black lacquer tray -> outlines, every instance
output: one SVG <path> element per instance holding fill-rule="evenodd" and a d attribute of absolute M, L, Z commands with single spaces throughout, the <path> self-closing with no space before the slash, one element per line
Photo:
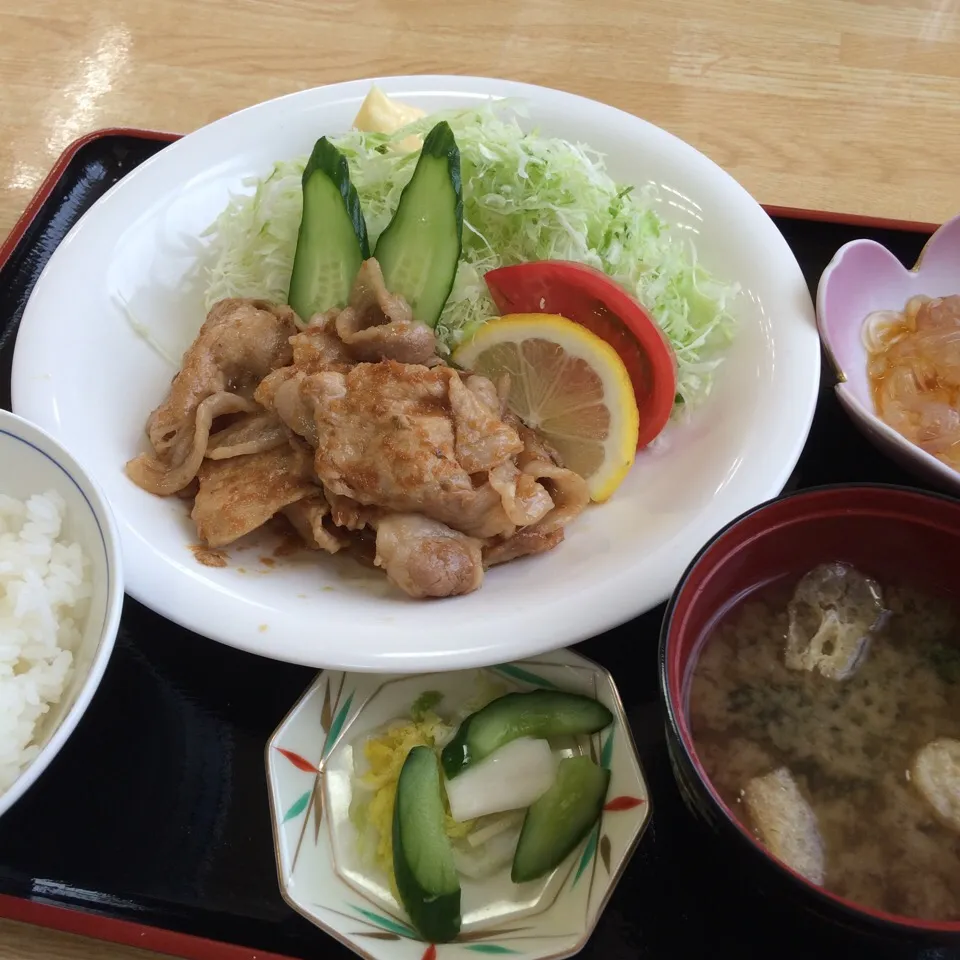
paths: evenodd
<path fill-rule="evenodd" d="M 89 712 L 43 777 L 0 822 L 0 915 L 189 957 L 218 958 L 345 958 L 350 952 L 290 909 L 278 893 L 263 762 L 265 741 L 313 676 L 314 671 L 257 658 L 192 635 L 127 598 L 115 653 Z M 653 821 L 582 955 L 587 960 L 722 958 L 884 957 L 894 948 L 856 940 L 717 874 L 710 842 L 699 834 L 680 801 L 668 766 L 657 689 L 656 659 L 662 607 L 578 648 L 611 670 L 624 700 L 655 803 Z M 68 149 L 0 251 L 0 406 L 9 408 L 10 367 L 19 316 L 40 272 L 71 226 L 113 184 L 175 138 L 147 131 L 115 130 L 95 133 Z M 809 441 L 788 486 L 793 488 L 843 481 L 915 482 L 882 457 L 855 430 L 834 400 L 826 364 L 820 401 Z M 911 266 L 932 229 L 923 225 L 868 222 L 810 212 L 771 210 L 777 224 L 792 247 L 812 288 L 840 244 L 863 235 L 879 239 Z M 942 949 L 928 957 L 960 957 Z"/>

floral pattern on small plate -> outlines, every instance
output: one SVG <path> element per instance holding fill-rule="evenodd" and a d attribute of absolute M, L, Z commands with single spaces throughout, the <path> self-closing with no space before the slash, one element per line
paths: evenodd
<path fill-rule="evenodd" d="M 279 881 L 283 897 L 296 910 L 365 959 L 374 960 L 452 960 L 482 955 L 551 960 L 572 956 L 583 948 L 644 830 L 651 813 L 647 787 L 620 699 L 608 671 L 572 652 L 561 650 L 523 661 L 484 669 L 408 676 L 323 671 L 282 722 L 267 744 L 266 761 Z M 587 753 L 612 773 L 601 820 L 568 859 L 545 880 L 519 886 L 509 882 L 509 868 L 487 881 L 463 881 L 463 927 L 456 941 L 442 944 L 425 943 L 411 927 L 383 876 L 357 853 L 356 829 L 350 819 L 352 750 L 370 731 L 408 713 L 411 704 L 425 691 L 440 691 L 449 703 L 466 696 L 484 671 L 509 689 L 557 688 L 593 696 L 613 712 L 615 722 L 599 734 L 581 739 L 572 750 Z"/>
<path fill-rule="evenodd" d="M 823 273 L 819 282 L 816 307 L 820 336 L 838 379 L 835 389 L 839 400 L 856 425 L 875 446 L 906 469 L 942 489 L 960 493 L 960 474 L 898 433 L 876 415 L 867 375 L 867 351 L 862 341 L 862 329 L 868 314 L 882 310 L 903 311 L 908 300 L 917 295 L 940 297 L 960 293 L 960 215 L 943 224 L 930 238 L 913 268 L 908 270 L 887 248 L 872 240 L 860 239 L 847 243 L 839 249 Z"/>

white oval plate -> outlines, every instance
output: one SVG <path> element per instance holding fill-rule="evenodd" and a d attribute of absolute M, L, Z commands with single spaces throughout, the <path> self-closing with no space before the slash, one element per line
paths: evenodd
<path fill-rule="evenodd" d="M 129 593 L 166 617 L 210 638 L 270 657 L 318 667 L 400 673 L 481 666 L 521 658 L 577 642 L 622 623 L 664 601 L 701 545 L 739 513 L 780 492 L 798 458 L 812 419 L 819 379 L 819 345 L 811 300 L 798 264 L 776 227 L 746 191 L 701 153 L 662 130 L 606 105 L 558 91 L 494 79 L 428 76 L 376 80 L 386 92 L 430 111 L 469 105 L 487 97 L 522 97 L 541 132 L 588 143 L 607 155 L 610 172 L 618 181 L 659 184 L 659 214 L 694 237 L 700 260 L 719 277 L 741 283 L 740 329 L 708 401 L 686 424 L 671 427 L 658 449 L 639 456 L 630 476 L 609 503 L 589 510 L 569 528 L 566 542 L 549 554 L 490 570 L 482 589 L 467 597 L 425 604 L 354 577 L 330 557 L 265 566 L 249 550 L 222 569 L 203 568 L 188 549 L 197 537 L 181 500 L 156 498 L 134 486 L 123 473 L 124 463 L 142 448 L 146 417 L 164 396 L 173 372 L 132 330 L 117 299 L 122 296 L 149 328 L 186 324 L 195 330 L 203 318 L 199 294 L 184 283 L 203 231 L 247 175 L 263 175 L 275 160 L 306 154 L 319 135 L 347 130 L 372 82 L 364 80 L 304 91 L 249 108 L 202 128 L 159 153 L 109 191 L 70 232 L 41 275 L 23 317 L 14 359 L 13 407 L 62 441 L 102 486 L 120 523 Z"/>

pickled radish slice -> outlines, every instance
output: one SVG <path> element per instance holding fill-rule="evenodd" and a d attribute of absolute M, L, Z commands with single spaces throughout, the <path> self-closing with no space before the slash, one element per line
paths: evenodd
<path fill-rule="evenodd" d="M 492 814 L 528 807 L 551 787 L 556 775 L 556 763 L 547 740 L 523 737 L 511 741 L 445 784 L 451 813 L 454 820 L 461 822 Z"/>

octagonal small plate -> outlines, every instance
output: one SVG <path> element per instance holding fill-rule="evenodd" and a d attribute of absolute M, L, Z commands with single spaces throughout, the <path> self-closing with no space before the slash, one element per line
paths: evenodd
<path fill-rule="evenodd" d="M 408 676 L 323 671 L 288 714 L 267 744 L 266 760 L 280 892 L 293 908 L 361 956 L 373 960 L 452 960 L 494 955 L 541 960 L 571 957 L 583 948 L 636 846 L 650 817 L 650 800 L 632 736 L 614 683 L 608 671 L 570 651 L 563 650 L 522 661 L 484 669 Z M 425 943 L 412 928 L 384 872 L 360 852 L 360 836 L 350 815 L 355 764 L 370 733 L 409 715 L 412 704 L 425 692 L 443 694 L 436 712 L 443 716 L 448 703 L 452 710 L 490 682 L 503 690 L 559 689 L 595 697 L 612 711 L 615 722 L 597 735 L 569 741 L 562 753 L 587 753 L 612 773 L 601 819 L 587 837 L 554 872 L 543 880 L 521 885 L 511 883 L 508 866 L 484 881 L 462 878 L 462 929 L 456 941 L 440 944 Z"/>

